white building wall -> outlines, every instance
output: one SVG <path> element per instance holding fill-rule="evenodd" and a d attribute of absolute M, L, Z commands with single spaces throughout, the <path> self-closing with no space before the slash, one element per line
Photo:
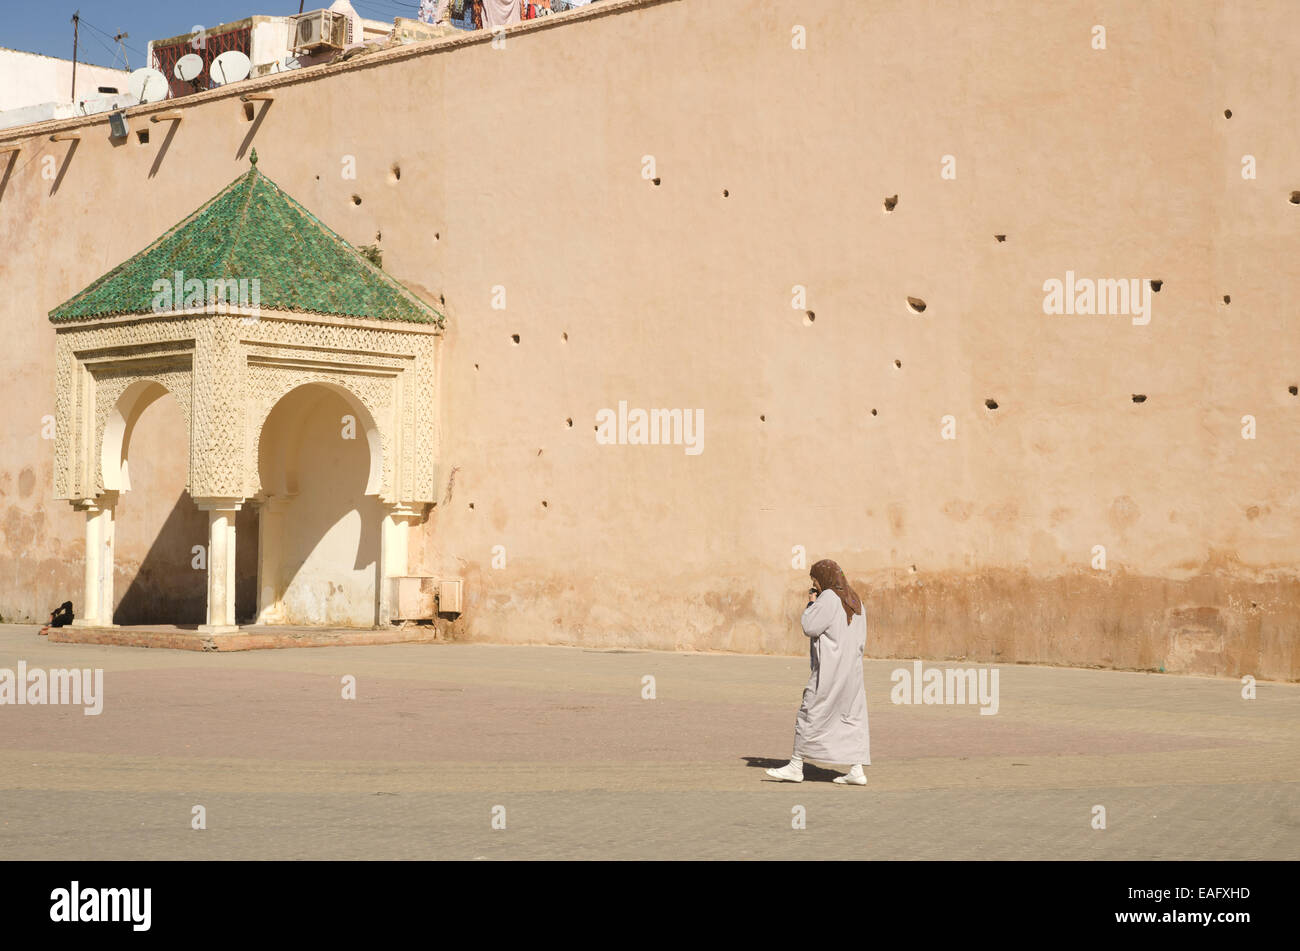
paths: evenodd
<path fill-rule="evenodd" d="M 0 48 L 0 111 L 50 103 L 72 103 L 72 60 Z M 76 73 L 77 101 L 100 96 L 98 86 L 114 86 L 120 94 L 127 94 L 128 71 L 78 63 Z"/>

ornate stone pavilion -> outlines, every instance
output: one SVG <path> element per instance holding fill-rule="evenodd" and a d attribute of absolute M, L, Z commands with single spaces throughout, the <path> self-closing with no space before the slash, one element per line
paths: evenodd
<path fill-rule="evenodd" d="M 56 494 L 86 514 L 85 594 L 76 625 L 110 627 L 114 602 L 114 510 L 120 495 L 131 490 L 129 462 L 132 431 L 145 408 L 169 392 L 181 408 L 188 430 L 188 493 L 208 516 L 206 633 L 235 632 L 235 545 L 257 543 L 257 623 L 276 624 L 284 618 L 283 513 L 299 489 L 293 463 L 274 464 L 294 439 L 293 393 L 327 390 L 341 397 L 370 458 L 364 494 L 379 501 L 365 508 L 379 536 L 373 591 L 375 624 L 388 621 L 389 578 L 407 574 L 407 534 L 436 493 L 438 350 L 445 319 L 337 235 L 256 169 L 256 152 L 249 170 L 167 233 L 49 314 L 57 333 Z M 247 504 L 258 506 L 258 539 L 236 539 L 235 512 Z M 284 407 L 275 426 L 267 425 L 277 406 Z"/>

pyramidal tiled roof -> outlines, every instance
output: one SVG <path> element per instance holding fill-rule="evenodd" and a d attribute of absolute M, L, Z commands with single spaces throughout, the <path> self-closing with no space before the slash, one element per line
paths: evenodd
<path fill-rule="evenodd" d="M 150 245 L 50 312 L 49 319 L 56 323 L 113 315 L 153 313 L 156 280 L 173 282 L 179 270 L 186 280 L 259 280 L 261 309 L 443 325 L 444 316 L 374 265 L 258 170 L 254 150 L 249 171 Z"/>

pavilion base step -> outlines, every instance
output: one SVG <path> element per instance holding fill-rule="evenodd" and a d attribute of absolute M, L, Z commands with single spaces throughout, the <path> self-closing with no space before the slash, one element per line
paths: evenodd
<path fill-rule="evenodd" d="M 445 643 L 446 639 L 434 625 L 409 625 L 398 627 L 363 629 L 324 628 L 257 625 L 246 625 L 225 634 L 204 632 L 193 627 L 159 626 L 64 627 L 51 629 L 48 638 L 51 643 L 84 644 L 216 652 L 309 647 L 366 646 L 411 643 Z"/>

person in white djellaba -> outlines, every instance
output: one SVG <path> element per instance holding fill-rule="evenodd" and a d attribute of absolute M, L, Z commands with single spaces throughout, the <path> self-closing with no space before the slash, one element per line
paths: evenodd
<path fill-rule="evenodd" d="M 809 570 L 814 584 L 801 620 L 803 633 L 809 638 L 811 673 L 796 720 L 793 758 L 783 767 L 766 769 L 767 775 L 780 781 L 803 782 L 803 759 L 833 764 L 850 764 L 850 772 L 832 780 L 839 785 L 867 785 L 863 766 L 870 764 L 868 717 L 863 678 L 863 658 L 866 640 L 866 618 L 861 599 L 849 585 L 838 563 L 828 559 L 817 562 Z"/>

